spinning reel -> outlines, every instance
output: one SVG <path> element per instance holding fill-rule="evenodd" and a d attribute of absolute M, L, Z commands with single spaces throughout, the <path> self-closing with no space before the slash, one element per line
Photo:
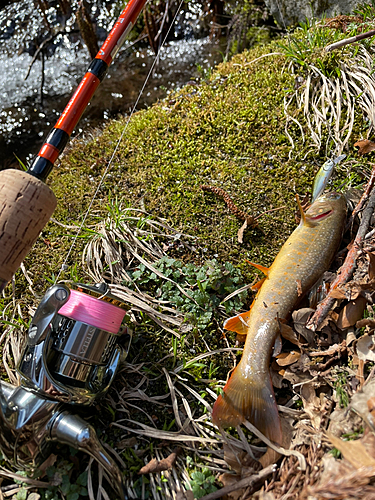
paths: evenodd
<path fill-rule="evenodd" d="M 71 413 L 72 405 L 90 405 L 107 392 L 121 363 L 126 357 L 131 338 L 127 328 L 122 325 L 126 312 L 118 306 L 121 302 L 109 293 L 107 285 L 101 284 L 95 288 L 80 284 L 78 290 L 70 289 L 61 284 L 49 288 L 40 303 L 30 324 L 23 352 L 17 368 L 22 383 L 17 388 L 1 380 L 0 387 L 0 448 L 5 458 L 22 467 L 35 467 L 42 462 L 52 442 L 56 441 L 86 452 L 97 460 L 114 481 L 121 498 L 126 498 L 121 473 L 113 460 L 104 449 L 97 437 L 95 430 L 80 417 Z"/>

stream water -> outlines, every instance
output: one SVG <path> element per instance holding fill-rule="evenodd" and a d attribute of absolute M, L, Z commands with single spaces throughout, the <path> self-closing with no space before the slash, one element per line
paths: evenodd
<path fill-rule="evenodd" d="M 91 60 L 86 49 L 79 40 L 75 41 L 66 37 L 44 61 L 37 60 L 31 65 L 33 58 L 29 52 L 11 53 L 7 50 L 2 50 L 5 40 L 9 42 L 11 22 L 0 22 L 0 68 L 0 169 L 9 167 L 16 162 L 15 155 L 25 162 L 37 153 L 47 132 L 52 128 L 86 70 Z M 131 110 L 144 83 L 155 56 L 151 49 L 127 43 L 123 47 L 85 112 L 74 133 L 78 133 L 89 126 L 99 126 L 106 120 L 119 114 L 127 114 Z M 226 48 L 217 43 L 213 43 L 207 38 L 197 39 L 191 36 L 187 39 L 169 42 L 160 50 L 158 63 L 146 85 L 138 105 L 138 109 L 149 105 L 190 80 L 196 78 L 205 70 L 219 63 Z M 25 78 L 30 68 L 29 76 Z"/>

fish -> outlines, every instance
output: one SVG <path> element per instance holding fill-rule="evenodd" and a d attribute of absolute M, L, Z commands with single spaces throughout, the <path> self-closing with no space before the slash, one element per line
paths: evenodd
<path fill-rule="evenodd" d="M 331 160 L 327 160 L 322 166 L 319 170 L 314 180 L 312 191 L 312 203 L 322 194 L 331 176 L 336 165 L 346 158 L 345 153 Z"/>
<path fill-rule="evenodd" d="M 344 196 L 335 192 L 330 192 L 321 196 L 304 213 L 297 196 L 297 202 L 301 212 L 301 222 L 281 248 L 270 268 L 251 263 L 266 275 L 255 288 L 260 288 L 249 311 L 237 315 L 225 321 L 224 328 L 240 335 L 247 335 L 241 360 L 232 373 L 222 392 L 218 397 L 213 407 L 212 414 L 212 422 L 220 428 L 235 427 L 248 420 L 272 442 L 278 446 L 282 445 L 283 433 L 270 375 L 269 367 L 274 348 L 280 341 L 280 323 L 287 319 L 300 300 L 318 280 L 329 267 L 341 240 L 346 218 L 346 202 Z M 268 449 L 270 463 L 275 460 L 277 455 Z"/>

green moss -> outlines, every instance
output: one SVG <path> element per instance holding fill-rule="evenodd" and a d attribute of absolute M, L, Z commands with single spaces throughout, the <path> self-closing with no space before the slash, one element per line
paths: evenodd
<path fill-rule="evenodd" d="M 298 127 L 289 129 L 295 142 L 298 159 L 289 159 L 290 143 L 286 137 L 283 104 L 285 94 L 293 90 L 295 77 L 286 70 L 286 59 L 284 55 L 261 56 L 281 50 L 274 42 L 236 56 L 229 62 L 220 64 L 209 79 L 185 87 L 170 98 L 134 115 L 128 124 L 127 117 L 112 121 L 103 130 L 102 134 L 90 140 L 76 140 L 62 159 L 59 168 L 52 173 L 51 186 L 58 199 L 58 207 L 54 217 L 65 224 L 80 224 L 107 166 L 120 135 L 125 132 L 110 169 L 92 206 L 87 223 L 93 223 L 103 213 L 109 194 L 118 196 L 124 204 L 136 206 L 141 198 L 150 213 L 167 218 L 172 225 L 184 232 L 198 236 L 203 258 L 217 257 L 220 261 L 228 260 L 246 270 L 245 257 L 269 265 L 283 242 L 294 227 L 295 191 L 303 195 L 309 191 L 314 174 L 325 158 L 308 151 L 308 144 L 303 144 Z M 43 276 L 57 273 L 72 242 L 73 230 L 65 230 L 51 222 L 47 227 L 25 263 L 42 289 L 46 284 Z M 237 243 L 237 232 L 242 223 L 228 209 L 223 200 L 201 190 L 201 184 L 216 186 L 226 190 L 237 205 L 250 215 L 259 216 L 259 228 L 246 231 L 243 245 Z M 82 246 L 80 241 L 72 252 L 69 264 L 79 263 Z M 303 123 L 302 111 L 295 109 L 295 116 Z M 254 271 L 248 269 L 248 279 L 253 279 Z"/>

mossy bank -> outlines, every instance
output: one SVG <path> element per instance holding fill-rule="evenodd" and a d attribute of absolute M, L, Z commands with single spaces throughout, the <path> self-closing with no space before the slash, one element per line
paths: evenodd
<path fill-rule="evenodd" d="M 108 172 L 91 208 L 87 224 L 104 214 L 108 197 L 116 197 L 123 206 L 144 206 L 149 213 L 166 218 L 171 225 L 185 233 L 197 236 L 200 254 L 184 258 L 199 260 L 214 256 L 244 268 L 244 259 L 249 258 L 265 265 L 270 264 L 280 247 L 295 225 L 295 194 L 305 195 L 310 189 L 313 177 L 326 158 L 325 153 L 312 148 L 308 138 L 303 142 L 299 127 L 289 129 L 296 146 L 290 159 L 291 144 L 285 133 L 284 98 L 293 91 L 297 77 L 288 71 L 286 59 L 275 42 L 235 56 L 230 62 L 221 63 L 213 72 L 209 79 L 191 83 L 167 99 L 146 110 L 135 113 L 129 123 L 127 117 L 110 122 L 101 133 L 89 134 L 85 140 L 76 139 L 52 175 L 51 186 L 58 199 L 58 207 L 54 215 L 59 222 L 70 225 L 78 224 L 87 210 L 120 137 L 125 131 Z M 46 228 L 37 245 L 27 259 L 26 265 L 33 275 L 48 276 L 58 270 L 72 241 L 72 230 L 65 230 L 52 222 Z M 237 232 L 242 223 L 228 209 L 223 200 L 201 189 L 202 184 L 219 187 L 225 190 L 242 210 L 258 219 L 259 227 L 246 230 L 243 245 L 237 242 Z M 80 261 L 80 245 L 71 254 L 69 266 Z M 347 176 L 347 171 L 339 172 L 337 178 Z M 297 108 L 294 115 L 303 114 Z M 353 138 L 360 136 L 360 130 Z"/>

